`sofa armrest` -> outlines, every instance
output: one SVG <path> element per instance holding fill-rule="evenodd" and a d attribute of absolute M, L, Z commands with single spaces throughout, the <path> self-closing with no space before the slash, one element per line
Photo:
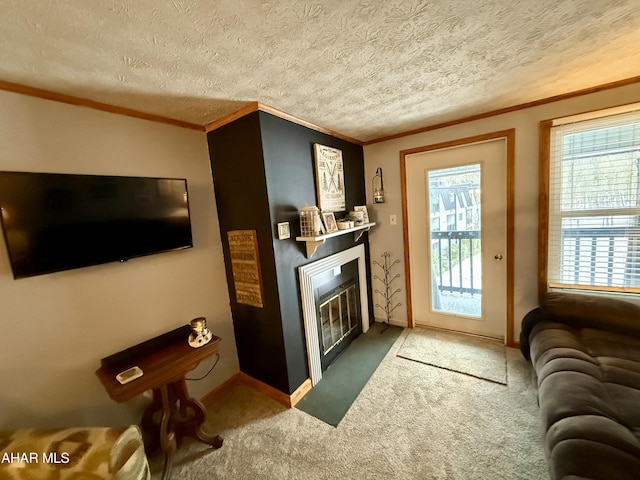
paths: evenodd
<path fill-rule="evenodd" d="M 539 307 L 532 310 L 526 314 L 522 321 L 520 337 L 520 351 L 526 360 L 530 361 L 530 334 L 535 325 L 542 320 L 542 313 Z"/>

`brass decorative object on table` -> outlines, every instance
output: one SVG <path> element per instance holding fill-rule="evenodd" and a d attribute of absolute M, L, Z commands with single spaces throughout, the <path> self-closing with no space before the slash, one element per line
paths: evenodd
<path fill-rule="evenodd" d="M 189 337 L 188 341 L 190 346 L 197 348 L 201 347 L 206 344 L 211 340 L 213 336 L 211 332 L 207 327 L 205 317 L 199 317 L 191 320 L 190 324 L 192 331 Z"/>

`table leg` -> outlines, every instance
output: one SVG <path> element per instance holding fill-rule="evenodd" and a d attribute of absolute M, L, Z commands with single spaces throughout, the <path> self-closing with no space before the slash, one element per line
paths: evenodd
<path fill-rule="evenodd" d="M 189 396 L 188 393 L 185 379 L 184 378 L 174 384 L 175 388 L 175 392 L 179 401 L 181 422 L 180 427 L 180 433 L 187 436 L 191 436 L 196 438 L 200 441 L 211 446 L 215 449 L 221 448 L 224 439 L 217 435 L 211 435 L 203 431 L 202 426 L 206 419 L 206 411 L 203 405 L 198 401 Z"/>
<path fill-rule="evenodd" d="M 223 439 L 217 435 L 211 435 L 205 432 L 202 427 L 206 420 L 206 410 L 202 404 L 189 396 L 185 380 L 184 378 L 178 381 L 165 384 L 153 390 L 153 401 L 145 411 L 141 422 L 145 436 L 145 447 L 148 456 L 159 443 L 165 458 L 162 480 L 168 480 L 171 473 L 173 459 L 178 445 L 185 436 L 192 437 L 216 449 L 220 448 L 223 444 Z"/>
<path fill-rule="evenodd" d="M 160 424 L 160 441 L 161 447 L 165 455 L 165 460 L 162 477 L 162 480 L 168 480 L 171 472 L 173 459 L 177 447 L 176 442 L 176 437 L 171 419 L 172 415 L 172 406 L 169 400 L 168 386 L 166 384 L 161 387 L 162 407 L 163 407 L 162 418 Z"/>
<path fill-rule="evenodd" d="M 159 433 L 160 429 L 160 420 L 163 409 L 161 390 L 157 389 L 153 389 L 153 401 L 145 410 L 141 418 L 141 422 L 146 454 L 151 455 L 160 445 L 159 441 L 160 437 Z"/>

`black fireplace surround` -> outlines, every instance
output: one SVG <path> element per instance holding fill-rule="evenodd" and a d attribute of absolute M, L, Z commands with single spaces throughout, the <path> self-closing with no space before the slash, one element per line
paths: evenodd
<path fill-rule="evenodd" d="M 347 209 L 366 204 L 363 150 L 362 146 L 292 122 L 262 111 L 255 111 L 207 134 L 221 237 L 240 368 L 242 372 L 289 395 L 293 394 L 309 377 L 305 332 L 298 279 L 298 267 L 360 244 L 365 245 L 365 261 L 369 264 L 368 234 L 363 235 L 356 243 L 352 234 L 328 238 L 317 250 L 312 259 L 306 259 L 305 244 L 294 239 L 300 235 L 298 210 L 306 205 L 317 205 L 315 175 L 314 142 L 342 150 Z M 236 303 L 227 234 L 231 230 L 255 230 L 257 235 L 260 268 L 262 277 L 264 308 Z M 279 241 L 277 225 L 281 222 L 290 222 L 291 238 Z M 370 276 L 367 272 L 368 310 L 373 311 Z M 336 212 L 337 219 L 345 212 Z"/>
<path fill-rule="evenodd" d="M 542 299 L 540 307 L 527 314 L 523 320 L 520 347 L 525 357 L 530 359 L 537 375 L 540 412 L 545 433 L 544 444 L 552 479 L 632 480 L 640 478 L 640 307 L 632 303 L 600 296 L 562 293 L 547 293 Z"/>

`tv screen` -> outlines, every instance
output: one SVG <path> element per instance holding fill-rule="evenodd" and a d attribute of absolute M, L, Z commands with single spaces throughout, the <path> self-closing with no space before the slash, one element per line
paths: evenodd
<path fill-rule="evenodd" d="M 193 246 L 186 179 L 154 178 L 16 172 L 0 172 L 0 218 L 14 278 L 21 278 L 116 261 L 125 261 L 131 258 Z"/>

